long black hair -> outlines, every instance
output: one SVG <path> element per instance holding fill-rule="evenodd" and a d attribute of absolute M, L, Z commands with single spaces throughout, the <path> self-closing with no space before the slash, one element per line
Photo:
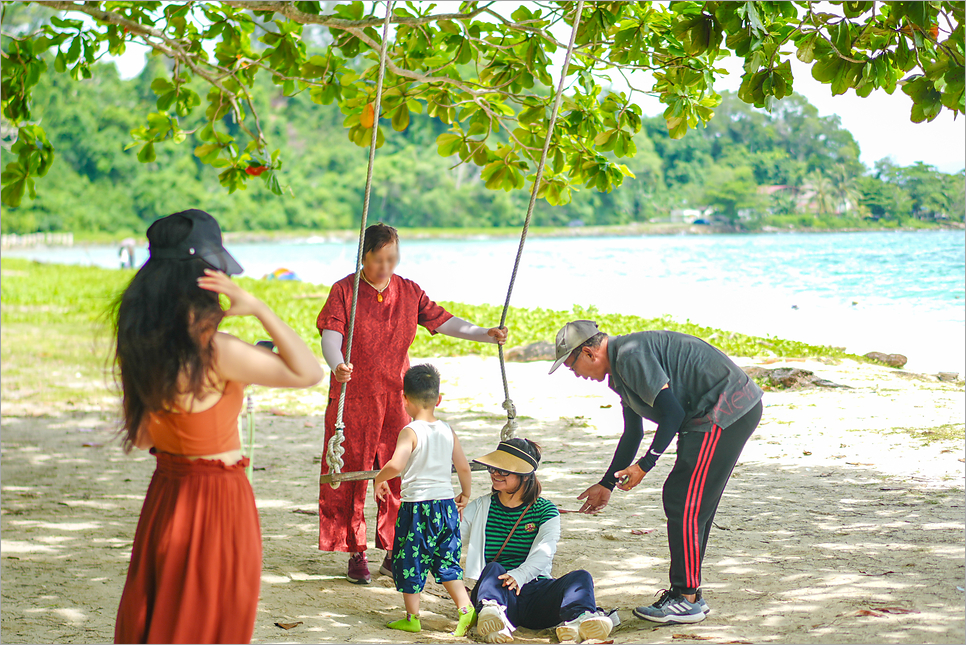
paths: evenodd
<path fill-rule="evenodd" d="M 536 475 L 536 469 L 529 474 L 519 475 L 520 483 L 517 489 L 511 493 L 515 493 L 522 490 L 522 500 L 523 504 L 528 505 L 536 501 L 539 497 L 542 491 L 542 487 Z M 505 442 L 522 450 L 534 457 L 539 465 L 542 453 L 541 447 L 535 442 L 528 439 L 520 438 L 511 438 Z"/>
<path fill-rule="evenodd" d="M 113 324 L 116 341 L 114 358 L 115 376 L 119 375 L 122 389 L 123 426 L 121 430 L 125 451 L 131 449 L 148 414 L 172 407 L 178 395 L 189 394 L 199 398 L 211 389 L 210 368 L 213 361 L 213 338 L 224 315 L 219 303 L 217 293 L 201 289 L 196 282 L 210 265 L 200 259 L 164 259 L 150 258 L 113 305 Z M 148 239 L 152 247 L 173 247 L 186 238 L 193 224 L 185 217 L 171 216 L 158 221 L 149 231 Z"/>

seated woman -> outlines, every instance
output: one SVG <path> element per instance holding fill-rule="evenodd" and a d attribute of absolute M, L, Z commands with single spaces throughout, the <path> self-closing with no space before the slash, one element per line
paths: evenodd
<path fill-rule="evenodd" d="M 540 447 L 530 440 L 515 438 L 500 443 L 496 450 L 474 461 L 487 466 L 492 481 L 492 493 L 473 500 L 464 510 L 461 525 L 463 549 L 466 554 L 465 575 L 478 581 L 470 596 L 478 615 L 477 633 L 486 643 L 511 643 L 516 625 L 536 630 L 556 626 L 556 634 L 560 642 L 607 638 L 614 626 L 612 618 L 597 608 L 592 576 L 584 570 L 570 572 L 558 579 L 551 577 L 552 562 L 561 533 L 559 512 L 553 503 L 540 496 L 541 486 L 535 472 L 541 457 Z"/>

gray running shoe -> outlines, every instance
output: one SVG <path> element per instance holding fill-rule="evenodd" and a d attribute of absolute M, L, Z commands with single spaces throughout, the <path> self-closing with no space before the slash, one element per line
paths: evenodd
<path fill-rule="evenodd" d="M 706 615 L 697 602 L 691 603 L 678 593 L 665 590 L 658 601 L 648 607 L 637 607 L 633 612 L 635 616 L 647 620 L 660 623 L 696 623 L 705 619 Z"/>
<path fill-rule="evenodd" d="M 696 592 L 696 599 L 695 603 L 700 606 L 705 615 L 710 614 L 710 608 L 707 603 L 703 598 L 702 593 L 699 588 Z"/>

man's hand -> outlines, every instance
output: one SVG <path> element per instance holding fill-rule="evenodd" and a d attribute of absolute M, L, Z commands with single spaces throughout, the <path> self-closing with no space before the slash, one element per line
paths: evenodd
<path fill-rule="evenodd" d="M 629 491 L 638 485 L 642 480 L 646 474 L 635 462 L 625 469 L 614 473 L 618 481 L 617 487 L 625 491 Z M 627 480 L 623 481 L 626 476 Z"/>
<path fill-rule="evenodd" d="M 600 484 L 594 484 L 577 497 L 578 500 L 586 500 L 578 512 L 583 513 L 596 513 L 603 509 L 608 503 L 612 493 L 610 490 Z"/>

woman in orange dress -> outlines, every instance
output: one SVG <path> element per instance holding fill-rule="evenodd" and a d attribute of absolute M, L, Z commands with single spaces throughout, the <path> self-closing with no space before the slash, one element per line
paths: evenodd
<path fill-rule="evenodd" d="M 241 268 L 223 247 L 218 223 L 204 211 L 189 210 L 157 220 L 149 229 L 150 257 L 119 299 L 116 315 L 116 362 L 123 390 L 124 448 L 150 449 L 157 459 L 157 467 L 149 487 L 135 535 L 131 561 L 114 629 L 116 643 L 248 643 L 253 633 L 261 574 L 261 544 L 259 522 L 252 489 L 244 473 L 248 460 L 242 457 L 237 423 L 247 383 L 278 387 L 309 387 L 322 380 L 322 368 L 302 339 L 263 303 L 236 285 L 225 275 L 241 273 Z M 253 315 L 260 321 L 278 349 L 278 355 L 216 330 L 223 317 Z M 226 294 L 232 306 L 226 311 L 220 309 L 218 294 Z"/>

